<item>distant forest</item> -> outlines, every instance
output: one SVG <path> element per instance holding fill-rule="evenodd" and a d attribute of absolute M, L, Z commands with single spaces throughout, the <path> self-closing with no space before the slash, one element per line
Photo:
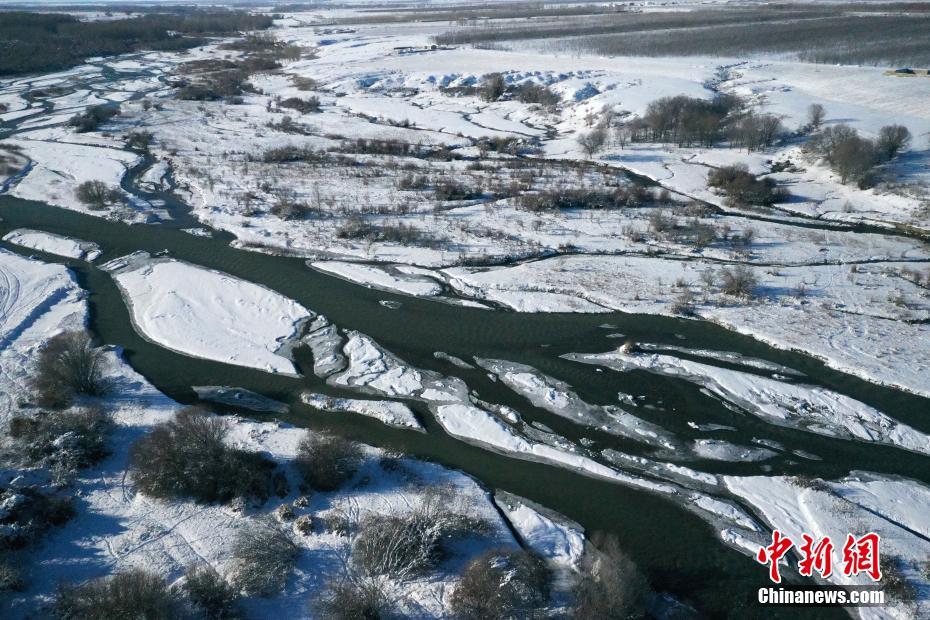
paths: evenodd
<path fill-rule="evenodd" d="M 558 52 L 589 53 L 611 56 L 681 56 L 685 55 L 740 56 L 759 54 L 780 54 L 809 62 L 930 67 L 930 3 L 862 3 L 835 4 L 779 4 L 718 8 L 697 8 L 687 11 L 657 12 L 622 12 L 597 16 L 566 16 L 555 19 L 480 21 L 459 27 L 435 37 L 435 42 L 446 45 L 469 44 L 485 47 L 507 47 L 504 42 L 523 40 L 548 40 L 542 47 Z"/>
<path fill-rule="evenodd" d="M 269 28 L 272 18 L 239 12 L 197 12 L 184 14 L 151 14 L 125 19 L 94 21 L 81 21 L 71 15 L 22 12 L 0 12 L 0 76 L 61 70 L 79 64 L 89 57 L 114 55 L 143 50 L 173 50 L 186 49 L 203 43 L 205 35 Z"/>

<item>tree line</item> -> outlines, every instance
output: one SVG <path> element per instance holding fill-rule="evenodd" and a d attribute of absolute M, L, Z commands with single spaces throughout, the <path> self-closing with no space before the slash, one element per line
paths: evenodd
<path fill-rule="evenodd" d="M 0 76 L 61 70 L 79 64 L 89 57 L 117 55 L 142 50 L 173 50 L 186 49 L 204 43 L 203 35 L 270 28 L 272 21 L 270 17 L 251 15 L 243 12 L 223 11 L 217 12 L 197 11 L 181 14 L 149 14 L 133 18 L 99 21 L 81 21 L 70 15 L 53 13 L 47 14 L 18 12 L 0 12 Z"/>

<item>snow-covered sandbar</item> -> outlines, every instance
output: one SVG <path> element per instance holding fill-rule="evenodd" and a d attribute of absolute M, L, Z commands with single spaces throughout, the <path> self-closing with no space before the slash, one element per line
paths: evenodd
<path fill-rule="evenodd" d="M 286 352 L 288 343 L 299 335 L 302 324 L 314 315 L 297 303 L 267 288 L 215 271 L 172 259 L 153 259 L 144 252 L 110 261 L 103 268 L 109 271 L 121 290 L 130 309 L 133 323 L 140 335 L 166 348 L 191 356 L 278 373 L 297 375 L 296 368 Z"/>

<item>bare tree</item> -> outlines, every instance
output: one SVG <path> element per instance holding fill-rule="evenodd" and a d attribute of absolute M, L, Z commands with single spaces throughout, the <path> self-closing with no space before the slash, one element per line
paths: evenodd
<path fill-rule="evenodd" d="M 489 102 L 497 101 L 505 93 L 506 87 L 504 76 L 500 73 L 493 73 L 484 77 L 478 93 L 484 101 Z"/>
<path fill-rule="evenodd" d="M 814 103 L 809 106 L 807 111 L 808 125 L 812 131 L 816 131 L 822 126 L 826 113 L 824 106 L 818 103 Z"/>
<path fill-rule="evenodd" d="M 623 150 L 631 139 L 632 133 L 631 128 L 624 124 L 614 127 L 613 136 L 614 134 L 614 140 L 618 146 Z"/>
<path fill-rule="evenodd" d="M 879 156 L 887 160 L 893 159 L 898 153 L 909 145 L 912 139 L 912 135 L 908 129 L 901 125 L 888 125 L 880 129 L 876 145 Z"/>
<path fill-rule="evenodd" d="M 103 181 L 96 180 L 92 180 L 81 183 L 77 188 L 75 193 L 79 201 L 87 205 L 92 209 L 99 210 L 104 208 L 119 201 L 121 194 L 118 189 L 107 186 Z"/>
<path fill-rule="evenodd" d="M 607 129 L 603 126 L 598 126 L 592 130 L 577 137 L 577 141 L 579 145 L 585 153 L 588 158 L 592 157 L 604 147 L 607 137 Z"/>

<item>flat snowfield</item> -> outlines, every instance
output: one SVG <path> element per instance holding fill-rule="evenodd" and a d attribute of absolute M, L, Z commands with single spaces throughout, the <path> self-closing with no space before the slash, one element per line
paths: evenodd
<path fill-rule="evenodd" d="M 295 302 L 266 288 L 222 273 L 174 260 L 160 261 L 142 260 L 123 265 L 117 261 L 109 263 L 113 276 L 123 293 L 130 308 L 133 322 L 140 335 L 166 348 L 195 357 L 264 370 L 270 372 L 297 375 L 293 362 L 280 349 L 289 340 L 298 335 L 301 323 L 313 315 Z"/>

